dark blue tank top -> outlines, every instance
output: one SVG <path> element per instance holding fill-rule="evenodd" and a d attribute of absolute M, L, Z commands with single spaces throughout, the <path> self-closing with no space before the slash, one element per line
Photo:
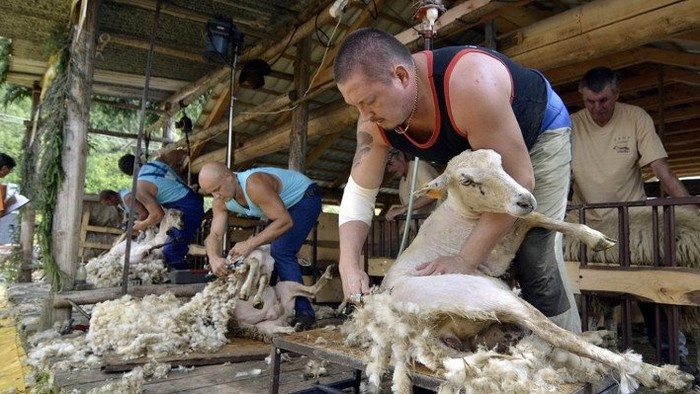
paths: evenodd
<path fill-rule="evenodd" d="M 405 134 L 399 134 L 391 130 L 379 129 L 387 142 L 394 147 L 423 159 L 443 164 L 470 147 L 466 133 L 456 128 L 452 122 L 446 101 L 446 76 L 451 70 L 462 55 L 472 52 L 484 53 L 502 62 L 510 72 L 513 83 L 513 94 L 511 98 L 511 105 L 523 135 L 524 140 L 528 149 L 532 148 L 540 132 L 548 101 L 547 86 L 545 79 L 539 72 L 520 66 L 504 55 L 490 49 L 474 46 L 455 46 L 425 52 L 428 60 L 429 78 L 433 93 L 436 98 L 439 129 L 434 131 L 430 139 L 422 145 Z"/>

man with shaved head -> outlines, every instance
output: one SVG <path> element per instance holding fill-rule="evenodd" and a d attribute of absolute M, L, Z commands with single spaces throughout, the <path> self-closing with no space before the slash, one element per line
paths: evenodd
<path fill-rule="evenodd" d="M 321 197 L 319 187 L 310 179 L 297 171 L 268 167 L 256 168 L 241 172 L 232 172 L 224 164 L 211 162 L 204 165 L 199 174 L 199 186 L 207 193 L 215 197 L 212 206 L 213 216 L 210 233 L 204 241 L 212 272 L 218 276 L 225 276 L 229 273 L 226 267 L 226 258 L 222 257 L 223 243 L 223 236 L 226 232 L 229 212 L 269 220 L 268 225 L 260 232 L 247 240 L 238 242 L 228 252 L 228 256 L 234 259 L 247 256 L 256 248 L 265 244 L 271 244 L 271 254 L 275 261 L 275 270 L 269 283 L 274 284 L 277 277 L 281 281 L 294 281 L 302 284 L 302 274 L 296 255 L 315 224 L 321 212 Z M 295 324 L 311 327 L 315 321 L 315 313 L 308 298 L 297 297 L 295 303 Z"/>

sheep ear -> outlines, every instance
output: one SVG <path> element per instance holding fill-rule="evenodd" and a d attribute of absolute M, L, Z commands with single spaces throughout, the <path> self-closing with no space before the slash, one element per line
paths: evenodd
<path fill-rule="evenodd" d="M 447 188 L 447 177 L 443 174 L 429 182 L 419 189 L 414 192 L 413 194 L 415 198 L 425 195 L 434 199 L 441 199 L 443 195 Z"/>

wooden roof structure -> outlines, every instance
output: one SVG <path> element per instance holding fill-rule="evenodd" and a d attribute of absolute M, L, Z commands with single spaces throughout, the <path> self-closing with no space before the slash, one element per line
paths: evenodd
<path fill-rule="evenodd" d="M 204 56 L 207 43 L 207 21 L 216 16 L 230 17 L 245 39 L 236 64 L 232 129 L 235 134 L 234 167 L 239 168 L 268 165 L 286 167 L 295 148 L 290 149 L 290 134 L 301 127 L 306 130 L 304 154 L 305 172 L 327 190 L 339 190 L 347 180 L 354 152 L 356 111 L 344 103 L 332 80 L 333 57 L 344 35 L 362 26 L 374 26 L 394 34 L 415 51 L 423 48 L 413 15 L 419 2 L 412 0 L 296 0 L 239 0 L 100 0 L 95 38 L 97 47 L 92 92 L 102 98 L 141 99 L 151 32 L 155 31 L 153 64 L 148 98 L 162 109 L 160 120 L 147 128 L 155 132 L 170 124 L 179 110 L 203 95 L 207 101 L 191 135 L 194 173 L 208 160 L 225 161 L 231 77 L 230 66 Z M 591 67 L 605 64 L 621 75 L 621 101 L 641 106 L 651 114 L 668 151 L 672 168 L 680 177 L 700 176 L 700 0 L 467 0 L 445 1 L 446 12 L 440 15 L 435 47 L 458 44 L 491 45 L 524 65 L 542 70 L 572 112 L 583 107 L 577 90 L 578 79 Z M 54 25 L 69 22 L 72 7 L 67 0 L 7 0 L 0 3 L 0 35 L 13 39 L 12 55 L 7 82 L 29 87 L 46 72 L 48 56 L 41 51 L 42 43 L 49 39 Z M 262 87 L 254 88 L 251 83 L 239 83 L 240 71 L 251 59 L 261 59 L 271 66 Z M 341 3 L 347 3 L 339 18 L 333 18 L 328 10 Z M 182 139 L 169 148 L 186 145 Z M 394 193 L 390 184 L 383 192 Z"/>

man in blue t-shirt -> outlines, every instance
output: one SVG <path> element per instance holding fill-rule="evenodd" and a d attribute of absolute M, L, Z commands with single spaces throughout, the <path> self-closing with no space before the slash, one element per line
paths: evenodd
<path fill-rule="evenodd" d="M 280 281 L 294 281 L 302 284 L 302 273 L 296 256 L 315 224 L 321 212 L 321 196 L 318 186 L 306 176 L 296 171 L 276 168 L 256 168 L 237 173 L 230 170 L 223 164 L 211 162 L 204 165 L 199 174 L 199 183 L 202 189 L 214 197 L 212 208 L 213 214 L 210 233 L 204 242 L 212 271 L 219 276 L 228 276 L 225 258 L 220 255 L 223 248 L 223 236 L 226 232 L 229 212 L 265 219 L 269 221 L 265 229 L 249 239 L 236 243 L 228 253 L 232 258 L 245 257 L 258 247 L 270 243 L 272 256 L 275 261 L 275 272 Z M 296 297 L 295 306 L 295 324 L 300 324 L 307 328 L 315 323 L 315 313 L 307 297 Z"/>
<path fill-rule="evenodd" d="M 148 216 L 134 222 L 133 231 L 141 231 L 160 222 L 165 214 L 163 208 L 176 209 L 182 212 L 183 227 L 180 229 L 173 227 L 168 231 L 167 245 L 163 249 L 163 254 L 166 262 L 171 269 L 180 270 L 189 268 L 185 261 L 189 245 L 200 225 L 204 216 L 203 203 L 202 197 L 186 184 L 180 177 L 173 168 L 186 159 L 186 155 L 181 151 L 175 150 L 166 155 L 144 163 L 140 168 L 137 181 L 136 198 L 145 208 Z M 128 154 L 119 159 L 119 169 L 127 175 L 133 175 L 134 169 L 134 155 Z"/>

